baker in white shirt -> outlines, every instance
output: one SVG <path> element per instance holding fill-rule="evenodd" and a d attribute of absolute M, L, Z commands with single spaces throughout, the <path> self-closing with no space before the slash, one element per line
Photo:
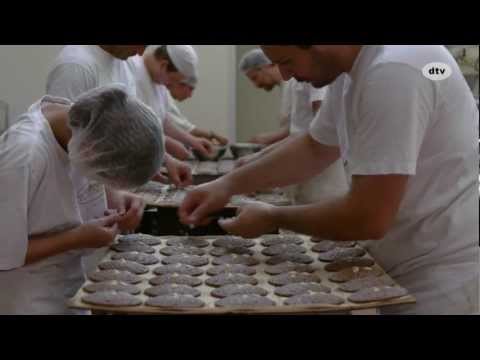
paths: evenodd
<path fill-rule="evenodd" d="M 0 314 L 42 314 L 47 315 L 74 314 L 78 312 L 68 309 L 67 300 L 73 296 L 84 280 L 81 264 L 83 250 L 108 246 L 119 232 L 118 224 L 126 214 L 114 215 L 86 222 L 82 218 L 76 193 L 71 177 L 71 170 L 76 169 L 88 179 L 120 189 L 139 186 L 147 182 L 158 170 L 162 163 L 163 145 L 162 130 L 154 113 L 141 102 L 125 93 L 125 88 L 107 87 L 93 90 L 80 96 L 73 105 L 69 100 L 47 96 L 32 106 L 0 139 L 0 186 L 7 191 L 0 192 L 0 226 L 2 233 L 0 240 Z"/>
<path fill-rule="evenodd" d="M 208 131 L 198 127 L 187 119 L 178 107 L 175 101 L 182 102 L 192 97 L 193 93 L 198 85 L 198 80 L 196 76 L 191 76 L 184 80 L 172 83 L 167 86 L 168 90 L 168 117 L 172 119 L 172 121 L 180 127 L 194 136 L 206 139 L 214 143 L 224 146 L 230 143 L 228 139 L 212 130 Z"/>
<path fill-rule="evenodd" d="M 197 77 L 198 57 L 193 47 L 186 45 L 150 45 L 144 55 L 132 58 L 128 61 L 133 74 L 136 80 L 137 96 L 148 105 L 152 107 L 159 117 L 162 119 L 164 128 L 167 135 L 198 151 L 207 156 L 212 152 L 212 143 L 206 139 L 197 138 L 176 125 L 173 119 L 169 116 L 168 112 L 170 105 L 168 99 L 168 91 L 167 86 L 183 81 L 191 77 Z"/>
<path fill-rule="evenodd" d="M 184 223 L 196 224 L 223 206 L 234 193 L 246 193 L 274 185 L 282 186 L 301 181 L 320 172 L 341 157 L 352 181 L 349 194 L 336 200 L 300 207 L 275 207 L 263 204 L 253 204 L 245 207 L 235 219 L 220 222 L 229 233 L 253 237 L 281 228 L 337 241 L 370 240 L 368 249 L 382 267 L 401 285 L 417 298 L 417 304 L 385 308 L 384 313 L 423 314 L 478 314 L 479 255 L 477 178 L 478 174 L 478 110 L 471 92 L 454 59 L 443 46 L 430 45 L 420 46 L 293 45 L 289 46 L 263 46 L 264 51 L 274 63 L 278 64 L 285 80 L 294 77 L 300 81 L 308 81 L 317 87 L 330 86 L 327 101 L 312 124 L 310 132 L 289 143 L 269 156 L 234 172 L 189 194 L 180 208 L 180 217 Z M 441 80 L 434 80 L 424 75 L 433 63 L 440 63 L 449 76 Z"/>
<path fill-rule="evenodd" d="M 290 139 L 308 131 L 310 125 L 319 109 L 325 101 L 328 87 L 318 89 L 305 82 L 299 82 L 293 78 L 286 82 L 282 80 L 282 94 L 281 111 L 284 115 L 285 121 L 289 124 L 285 133 L 287 137 L 272 144 L 260 152 L 240 159 L 237 163 L 237 168 L 265 156 Z M 333 164 L 320 175 L 303 183 L 287 187 L 283 189 L 295 204 L 307 204 L 345 194 L 348 189 L 343 163 L 339 160 Z M 268 79 L 275 78 L 266 76 L 265 78 L 258 74 L 264 72 L 273 72 L 272 65 L 280 73 L 278 67 L 272 63 L 260 49 L 255 49 L 246 54 L 240 62 L 240 70 L 258 87 L 263 89 Z"/>

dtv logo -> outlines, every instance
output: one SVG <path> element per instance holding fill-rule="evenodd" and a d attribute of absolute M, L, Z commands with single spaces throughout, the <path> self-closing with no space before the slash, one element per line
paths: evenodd
<path fill-rule="evenodd" d="M 434 81 L 439 81 L 448 79 L 452 74 L 452 70 L 450 66 L 447 64 L 434 62 L 436 63 L 430 63 L 426 65 L 423 69 L 423 75 L 427 78 Z"/>

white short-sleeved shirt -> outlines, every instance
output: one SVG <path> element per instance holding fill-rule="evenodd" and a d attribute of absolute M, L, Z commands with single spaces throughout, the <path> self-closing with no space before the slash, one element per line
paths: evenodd
<path fill-rule="evenodd" d="M 0 239 L 0 314 L 61 314 L 70 313 L 65 302 L 83 282 L 81 263 L 82 251 L 72 251 L 46 259 L 32 265 L 24 266 L 30 236 L 52 234 L 72 229 L 80 225 L 82 221 L 70 175 L 70 163 L 67 154 L 56 140 L 49 124 L 41 112 L 41 104 L 49 100 L 46 98 L 31 107 L 28 113 L 20 117 L 19 121 L 0 137 L 0 186 L 4 191 L 0 191 L 0 228 L 2 232 Z"/>
<path fill-rule="evenodd" d="M 179 127 L 184 130 L 188 132 L 191 132 L 197 127 L 187 119 L 181 112 L 175 102 L 175 101 L 168 90 L 167 92 L 168 106 L 168 117 Z"/>
<path fill-rule="evenodd" d="M 135 79 L 136 84 L 137 96 L 140 100 L 150 107 L 163 122 L 167 115 L 167 110 L 169 106 L 168 101 L 168 90 L 165 86 L 154 83 L 148 73 L 142 56 L 138 56 L 138 55 L 127 60 L 128 65 L 132 75 Z"/>
<path fill-rule="evenodd" d="M 47 94 L 54 96 L 68 99 L 74 101 L 82 94 L 95 88 L 116 83 L 123 84 L 126 88 L 130 95 L 136 96 L 135 80 L 128 68 L 127 62 L 116 58 L 96 45 L 71 45 L 63 48 L 56 59 L 47 79 Z M 81 175 L 74 172 L 73 179 L 82 215 L 85 221 L 104 216 L 107 204 L 104 186 L 100 185 L 94 185 Z"/>
<path fill-rule="evenodd" d="M 299 82 L 292 78 L 287 84 L 290 98 L 290 107 L 289 111 L 290 125 L 290 133 L 294 134 L 308 131 L 311 123 L 313 121 L 315 114 L 313 108 L 314 103 L 325 99 L 327 92 L 327 87 L 318 89 L 313 87 L 311 84 L 303 82 Z"/>
<path fill-rule="evenodd" d="M 369 249 L 391 276 L 417 296 L 418 304 L 412 307 L 404 307 L 402 311 L 421 313 L 449 313 L 442 300 L 455 294 L 457 302 L 470 302 L 459 289 L 479 276 L 478 217 L 478 110 L 470 90 L 455 61 L 443 46 L 386 46 L 364 46 L 349 74 L 343 74 L 330 86 L 328 98 L 311 127 L 311 136 L 323 144 L 339 146 L 349 176 L 397 174 L 411 175 L 406 192 L 394 224 L 383 240 L 370 242 Z M 426 65 L 435 62 L 441 62 L 449 65 L 454 72 L 449 79 L 435 82 L 424 77 L 421 71 Z"/>

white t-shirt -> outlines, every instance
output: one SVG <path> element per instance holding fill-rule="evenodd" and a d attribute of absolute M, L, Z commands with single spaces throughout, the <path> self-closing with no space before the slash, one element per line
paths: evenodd
<path fill-rule="evenodd" d="M 188 132 L 191 132 L 197 127 L 187 119 L 181 112 L 178 108 L 174 100 L 169 91 L 167 91 L 168 107 L 168 117 L 179 127 L 184 130 Z"/>
<path fill-rule="evenodd" d="M 293 78 L 287 82 L 287 86 L 290 98 L 290 107 L 289 111 L 290 123 L 290 133 L 295 134 L 308 131 L 315 114 L 313 108 L 313 103 L 325 100 L 327 92 L 327 87 L 318 89 L 313 87 L 311 84 L 298 82 Z"/>
<path fill-rule="evenodd" d="M 468 282 L 478 283 L 479 270 L 478 201 L 477 181 L 478 171 L 478 111 L 471 93 L 454 59 L 443 46 L 364 46 L 349 74 L 343 74 L 329 88 L 328 99 L 321 109 L 310 130 L 312 137 L 323 144 L 340 147 L 348 176 L 398 174 L 411 176 L 394 225 L 383 240 L 370 242 L 369 250 L 388 273 L 417 297 L 418 305 L 402 307 L 402 312 L 431 313 L 448 313 L 449 309 L 444 300 L 453 298 L 466 309 L 476 301 L 478 309 L 478 297 L 471 302 L 460 289 Z M 452 76 L 446 80 L 435 82 L 424 77 L 421 70 L 431 62 L 444 62 L 454 70 Z"/>
<path fill-rule="evenodd" d="M 66 308 L 66 299 L 71 297 L 84 280 L 82 275 L 81 260 L 82 251 L 72 251 L 46 259 L 32 265 L 24 266 L 30 236 L 58 233 L 77 227 L 82 221 L 70 175 L 70 163 L 67 154 L 56 140 L 49 124 L 41 112 L 41 104 L 49 100 L 45 98 L 30 108 L 29 112 L 20 117 L 19 121 L 0 137 L 0 186 L 4 191 L 0 191 L 0 228 L 2 232 L 0 239 L 0 314 L 60 314 L 73 313 Z"/>
<path fill-rule="evenodd" d="M 163 122 L 167 115 L 168 103 L 168 90 L 165 86 L 154 83 L 149 75 L 142 57 L 138 55 L 127 60 L 132 76 L 134 77 L 136 82 L 137 96 L 140 100 L 150 107 Z"/>
<path fill-rule="evenodd" d="M 311 123 L 315 115 L 313 108 L 314 102 L 320 101 L 324 101 L 327 93 L 327 88 L 317 89 L 308 83 L 298 81 L 293 78 L 284 84 L 283 91 L 282 111 L 288 115 L 290 126 L 290 134 L 293 135 L 308 131 Z M 321 174 L 303 183 L 290 187 L 286 189 L 295 203 L 300 205 L 329 200 L 333 197 L 344 195 L 348 190 L 348 186 L 344 169 L 341 161 L 338 161 L 333 164 Z"/>
<path fill-rule="evenodd" d="M 56 59 L 47 79 L 47 94 L 54 96 L 68 99 L 74 101 L 82 94 L 92 89 L 116 83 L 124 84 L 130 95 L 136 96 L 135 80 L 128 68 L 127 62 L 116 58 L 96 45 L 71 45 L 63 48 Z M 74 172 L 73 179 L 82 215 L 85 221 L 104 216 L 107 204 L 104 186 L 91 184 L 85 177 Z"/>

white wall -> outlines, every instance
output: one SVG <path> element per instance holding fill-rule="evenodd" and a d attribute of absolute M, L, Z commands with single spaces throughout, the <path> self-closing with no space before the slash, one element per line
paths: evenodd
<path fill-rule="evenodd" d="M 200 81 L 199 86 L 193 98 L 179 105 L 186 116 L 200 127 L 214 129 L 234 139 L 236 127 L 235 96 L 236 87 L 235 82 L 235 45 L 195 45 L 200 57 Z M 46 79 L 51 63 L 63 46 L 0 46 L 0 99 L 8 103 L 10 123 L 29 108 L 29 106 L 44 95 Z"/>
<path fill-rule="evenodd" d="M 180 103 L 179 107 L 186 117 L 199 127 L 207 130 L 212 129 L 216 130 L 218 133 L 227 135 L 233 141 L 236 137 L 236 72 L 235 60 L 236 49 L 234 45 L 193 45 L 198 52 L 200 61 L 199 78 L 199 84 L 192 98 Z"/>
<path fill-rule="evenodd" d="M 62 46 L 8 46 L 2 45 L 0 48 L 0 99 L 9 104 L 9 118 L 11 123 L 29 107 L 33 103 L 44 95 L 45 91 L 45 85 L 50 65 Z"/>
<path fill-rule="evenodd" d="M 281 97 L 281 91 L 278 86 L 271 92 L 267 92 L 263 90 L 255 88 L 244 74 L 236 70 L 237 78 L 237 136 L 239 141 L 247 141 L 256 134 L 267 132 L 278 129 L 280 125 L 279 120 Z M 236 69 L 240 60 L 245 53 L 250 50 L 257 47 L 256 45 L 238 45 L 236 57 Z"/>

